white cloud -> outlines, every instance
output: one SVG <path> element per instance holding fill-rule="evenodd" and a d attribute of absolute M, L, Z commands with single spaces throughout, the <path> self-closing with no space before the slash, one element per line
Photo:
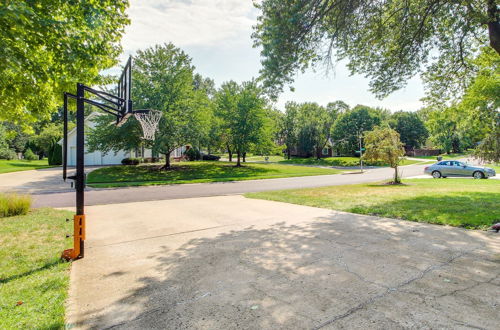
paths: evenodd
<path fill-rule="evenodd" d="M 172 42 L 178 47 L 195 46 L 212 46 L 224 41 L 238 42 L 241 35 L 246 35 L 249 40 L 256 13 L 251 0 L 132 0 L 128 12 L 132 24 L 127 28 L 122 43 L 126 53 L 131 53 L 138 49 L 148 47 L 158 43 Z"/>

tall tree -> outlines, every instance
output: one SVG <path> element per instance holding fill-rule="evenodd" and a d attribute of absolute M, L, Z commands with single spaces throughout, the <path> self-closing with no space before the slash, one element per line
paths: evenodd
<path fill-rule="evenodd" d="M 500 162 L 500 60 L 500 56 L 498 56 L 490 49 L 485 47 L 474 63 L 478 69 L 477 73 L 458 106 L 463 114 L 462 118 L 467 120 L 468 127 L 473 127 L 480 132 L 477 136 L 481 139 L 474 154 L 485 161 Z"/>
<path fill-rule="evenodd" d="M 436 109 L 428 114 L 428 120 L 426 121 L 426 125 L 429 131 L 431 141 L 446 153 L 454 152 L 455 153 L 460 152 L 464 149 L 463 140 L 463 132 L 459 128 L 459 124 L 460 122 L 456 108 L 452 107 L 448 107 L 444 109 Z"/>
<path fill-rule="evenodd" d="M 84 1 L 43 0 L 31 1 L 0 1 L 0 82 L 0 120 L 7 120 L 17 123 L 26 124 L 41 119 L 48 119 L 61 101 L 63 91 L 74 91 L 76 81 L 90 85 L 102 82 L 99 72 L 116 64 L 116 60 L 121 51 L 120 40 L 129 21 L 125 12 L 129 1 L 123 0 Z"/>
<path fill-rule="evenodd" d="M 295 102 L 288 101 L 285 105 L 285 111 L 283 116 L 280 122 L 280 128 L 283 142 L 286 147 L 287 158 L 290 159 L 291 157 L 291 149 L 297 147 L 298 143 L 299 123 L 298 121 L 299 105 Z"/>
<path fill-rule="evenodd" d="M 392 128 L 396 130 L 400 134 L 400 138 L 403 143 L 405 147 L 413 149 L 419 147 L 424 144 L 428 136 L 428 132 L 423 121 L 420 118 L 417 113 L 413 112 L 402 111 L 398 111 L 393 114 L 389 122 Z"/>
<path fill-rule="evenodd" d="M 354 151 L 359 149 L 359 141 L 362 137 L 363 133 L 370 130 L 375 126 L 381 124 L 380 112 L 374 109 L 364 106 L 359 105 L 341 115 L 340 115 L 333 125 L 331 135 L 333 142 L 341 152 L 343 154 L 347 154 L 351 155 L 356 153 Z"/>
<path fill-rule="evenodd" d="M 175 149 L 200 138 L 200 126 L 205 121 L 199 119 L 205 104 L 199 98 L 193 82 L 193 67 L 189 56 L 171 43 L 163 45 L 157 45 L 144 50 L 139 50 L 134 58 L 134 66 L 132 90 L 132 95 L 135 109 L 150 109 L 162 111 L 162 117 L 153 141 L 141 141 L 142 132 L 134 119 L 130 120 L 121 127 L 110 126 L 108 119 L 102 119 L 99 126 L 90 134 L 88 141 L 89 148 L 93 150 L 99 149 L 105 151 L 135 148 L 143 143 L 147 146 L 152 147 L 154 152 L 165 155 L 166 161 L 164 169 L 170 168 L 170 155 Z"/>
<path fill-rule="evenodd" d="M 323 107 L 315 103 L 302 103 L 299 107 L 298 125 L 299 129 L 298 135 L 299 135 L 298 147 L 307 154 L 311 153 L 316 156 L 317 159 L 321 158 L 323 148 L 326 146 L 329 141 L 331 129 L 336 119 L 338 110 L 335 106 Z"/>
<path fill-rule="evenodd" d="M 269 118 L 267 117 L 266 102 L 262 95 L 262 91 L 257 85 L 255 81 L 244 82 L 240 85 L 232 81 L 222 85 L 216 98 L 218 111 L 217 112 L 221 119 L 222 125 L 222 129 L 227 136 L 227 143 L 233 148 L 237 155 L 237 167 L 241 166 L 241 157 L 250 150 L 252 144 L 258 144 L 263 143 L 262 139 L 269 138 L 267 129 Z"/>
<path fill-rule="evenodd" d="M 448 78 L 449 82 L 462 83 L 464 79 L 453 79 L 474 72 L 466 61 L 477 52 L 478 47 L 489 44 L 500 55 L 500 8 L 497 0 L 411 0 L 378 1 L 328 0 L 264 0 L 257 6 L 261 11 L 253 37 L 257 46 L 261 46 L 263 68 L 261 73 L 265 79 L 264 86 L 274 95 L 282 91 L 284 86 L 293 82 L 295 73 L 318 63 L 330 64 L 332 60 L 349 59 L 348 67 L 352 73 L 363 74 L 371 79 L 370 88 L 380 98 L 404 86 L 407 80 L 423 69 Z"/>

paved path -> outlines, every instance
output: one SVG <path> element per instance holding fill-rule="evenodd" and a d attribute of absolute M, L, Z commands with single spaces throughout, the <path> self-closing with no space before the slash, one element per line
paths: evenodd
<path fill-rule="evenodd" d="M 498 329 L 500 248 L 498 234 L 337 212 L 323 209 L 245 198 L 241 196 L 220 196 L 215 197 L 92 206 L 87 209 L 88 221 L 86 258 L 73 263 L 68 314 L 68 327 L 91 329 L 418 329 Z"/>
<path fill-rule="evenodd" d="M 87 189 L 85 205 L 93 205 L 117 203 L 125 203 L 141 201 L 162 200 L 195 197 L 201 197 L 240 194 L 248 192 L 252 192 L 313 187 L 371 182 L 389 179 L 393 176 L 394 170 L 390 168 L 370 169 L 363 174 L 343 174 L 273 179 L 212 183 L 188 184 L 105 189 Z M 44 194 L 33 194 L 34 207 L 63 207 L 75 205 L 75 195 L 73 190 L 67 192 Z M 423 172 L 424 165 L 408 165 L 400 168 L 404 177 L 419 175 Z"/>

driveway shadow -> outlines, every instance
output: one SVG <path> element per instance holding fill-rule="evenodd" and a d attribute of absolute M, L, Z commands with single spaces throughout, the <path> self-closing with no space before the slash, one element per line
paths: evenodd
<path fill-rule="evenodd" d="M 130 290 L 126 296 L 105 310 L 93 310 L 80 317 L 81 321 L 78 325 L 93 328 L 176 329 L 289 329 L 334 328 L 452 328 L 466 326 L 481 328 L 495 328 L 500 301 L 498 296 L 499 248 L 494 234 L 336 212 L 330 216 L 299 224 L 276 223 L 265 226 L 250 226 L 240 230 L 233 230 L 188 240 L 175 250 L 163 245 L 145 257 L 155 261 L 154 273 L 158 276 L 139 276 L 140 288 Z"/>

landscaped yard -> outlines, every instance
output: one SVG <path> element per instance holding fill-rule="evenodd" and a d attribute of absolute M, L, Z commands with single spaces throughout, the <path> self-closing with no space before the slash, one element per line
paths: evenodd
<path fill-rule="evenodd" d="M 0 174 L 4 173 L 29 170 L 47 168 L 55 166 L 51 165 L 48 165 L 48 159 L 41 160 L 35 160 L 31 161 L 23 160 L 0 160 Z"/>
<path fill-rule="evenodd" d="M 307 189 L 251 193 L 245 195 L 249 197 L 345 211 L 354 213 L 365 214 L 416 221 L 478 229 L 486 229 L 494 223 L 499 222 L 500 216 L 500 180 L 490 180 L 446 179 L 439 180 L 422 179 L 404 180 L 405 185 L 363 184 L 326 187 Z"/>
<path fill-rule="evenodd" d="M 70 263 L 60 261 L 60 254 L 66 248 L 70 247 L 72 241 L 65 238 L 65 234 L 70 232 L 72 225 L 65 222 L 65 218 L 70 216 L 71 212 L 49 209 L 37 209 L 26 215 L 0 218 L 0 329 L 53 329 L 64 328 L 65 320 L 65 310 L 64 306 L 69 284 L 69 273 Z"/>
<path fill-rule="evenodd" d="M 161 165 L 117 166 L 101 168 L 89 173 L 87 181 L 88 185 L 92 187 L 114 187 L 171 184 L 209 182 L 235 181 L 261 179 L 336 174 L 342 172 L 338 170 L 311 167 L 293 166 L 289 165 L 248 163 L 241 167 L 235 167 L 235 163 L 223 162 L 203 162 L 185 162 L 172 164 L 172 169 L 167 171 L 158 169 Z"/>

